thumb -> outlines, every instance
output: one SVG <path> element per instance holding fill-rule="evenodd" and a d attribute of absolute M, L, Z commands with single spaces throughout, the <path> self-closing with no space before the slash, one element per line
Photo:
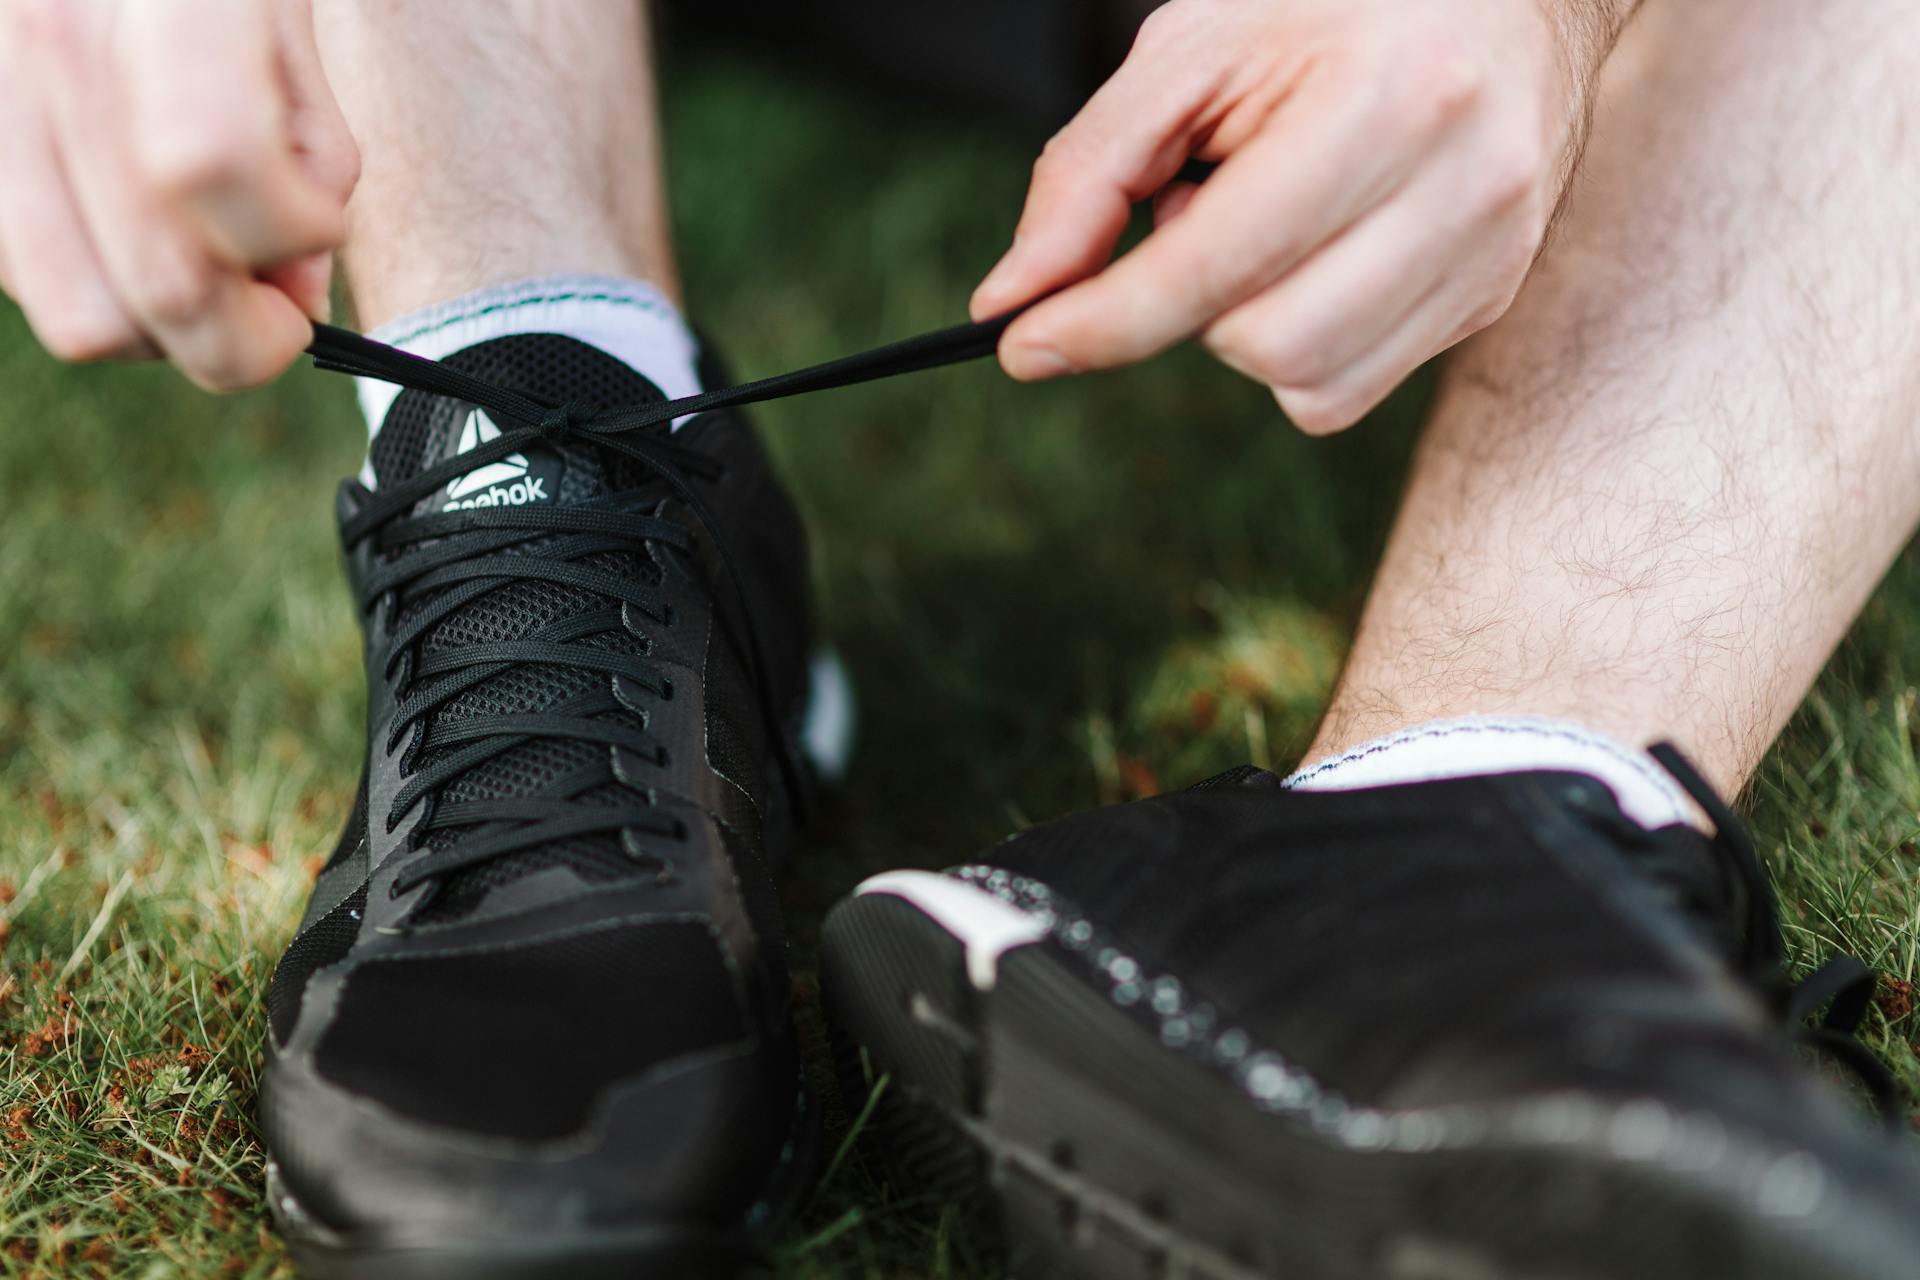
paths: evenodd
<path fill-rule="evenodd" d="M 333 254 L 322 252 L 292 260 L 261 272 L 259 278 L 287 295 L 310 320 L 326 322 L 332 314 L 331 288 L 333 269 Z"/>
<path fill-rule="evenodd" d="M 1178 172 L 1197 139 L 1202 115 L 1213 94 L 1213 79 L 1197 60 L 1178 57 L 1179 47 L 1158 35 L 1150 18 L 1124 64 L 1062 131 L 1049 142 L 1035 164 L 1027 199 L 1010 249 L 976 289 L 969 307 L 976 320 L 995 315 L 1098 272 L 1111 258 L 1136 203 L 1153 194 Z"/>

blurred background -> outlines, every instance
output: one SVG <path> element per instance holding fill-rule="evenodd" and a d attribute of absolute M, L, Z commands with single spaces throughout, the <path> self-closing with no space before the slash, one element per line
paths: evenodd
<path fill-rule="evenodd" d="M 0 1275 L 291 1275 L 265 1217 L 252 1116 L 266 978 L 349 806 L 362 747 L 362 669 L 330 517 L 333 483 L 359 467 L 366 435 L 344 379 L 300 370 L 262 393 L 213 400 L 163 369 L 65 369 L 38 352 L 16 312 L 0 304 Z M 1266 392 L 1184 349 L 1130 371 L 1023 389 L 985 363 L 771 406 L 757 415 L 811 523 L 823 619 L 857 680 L 863 738 L 850 775 L 786 880 L 802 1014 L 821 1078 L 812 946 L 824 907 L 872 869 L 952 864 L 1030 820 L 1172 787 L 1244 760 L 1285 770 L 1307 742 L 1382 543 L 1427 389 L 1421 378 L 1354 432 L 1316 443 L 1289 430 Z M 1002 0 L 936 7 L 819 0 L 809 6 L 691 3 L 666 15 L 663 72 L 673 202 L 692 315 L 745 379 L 963 319 L 967 293 L 1008 241 L 1034 151 L 1123 51 L 1131 22 L 1148 7 Z M 1846 945 L 1889 975 L 1868 1031 L 1910 1088 L 1918 1082 L 1911 997 L 1920 904 L 1920 694 L 1920 561 L 1902 560 L 1762 773 L 1748 804 L 1785 898 L 1787 936 L 1798 962 Z M 786 1276 L 989 1276 L 996 1272 L 948 1207 L 885 1181 L 846 1137 L 864 1099 L 833 1105 L 828 1178 L 778 1254 Z"/>

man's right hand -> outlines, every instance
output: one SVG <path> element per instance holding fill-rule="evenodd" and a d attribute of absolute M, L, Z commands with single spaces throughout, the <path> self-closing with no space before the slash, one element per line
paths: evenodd
<path fill-rule="evenodd" d="M 282 372 L 311 340 L 311 321 L 327 315 L 332 253 L 345 238 L 345 205 L 359 174 L 358 152 L 321 71 L 308 0 L 0 0 L 0 287 L 21 306 L 40 341 L 58 357 L 74 361 L 164 357 L 202 387 L 221 391 L 259 384 Z"/>

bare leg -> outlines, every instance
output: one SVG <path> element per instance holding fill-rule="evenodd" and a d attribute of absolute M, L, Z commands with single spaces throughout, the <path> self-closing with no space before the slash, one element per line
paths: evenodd
<path fill-rule="evenodd" d="M 1920 180 L 1920 17 L 1905 0 L 1649 0 L 1611 65 L 1594 138 L 1568 222 L 1509 317 L 1455 356 L 1349 661 L 1310 759 L 1428 719 L 1474 713 L 1528 713 L 1573 718 L 1634 744 L 1671 736 L 1724 788 L 1741 784 L 1794 708 L 1920 516 L 1920 245 L 1911 226 Z"/>
<path fill-rule="evenodd" d="M 364 175 L 351 205 L 347 272 L 361 325 L 371 328 L 403 312 L 482 287 L 535 276 L 580 273 L 628 276 L 650 281 L 677 299 L 678 290 L 662 193 L 661 164 L 645 8 L 639 0 L 475 0 L 452 6 L 432 0 L 320 0 L 316 16 L 325 67 L 363 152 Z"/>

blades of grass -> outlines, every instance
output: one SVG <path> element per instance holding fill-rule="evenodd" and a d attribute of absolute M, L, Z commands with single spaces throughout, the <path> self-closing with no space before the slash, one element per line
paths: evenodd
<path fill-rule="evenodd" d="M 826 1227 L 796 1244 L 788 1252 L 792 1258 L 802 1258 L 825 1247 L 863 1222 L 865 1218 L 864 1210 L 853 1206 Z"/>
<path fill-rule="evenodd" d="M 1249 704 L 1245 712 L 1245 728 L 1250 760 L 1256 767 L 1270 770 L 1272 766 L 1268 743 L 1267 727 L 1264 713 L 1256 706 Z"/>
<path fill-rule="evenodd" d="M 872 1116 L 878 1103 L 890 1084 L 891 1075 L 883 1075 L 873 1085 L 862 1108 L 848 1128 L 816 1186 L 813 1196 L 815 1200 L 828 1188 Z"/>
<path fill-rule="evenodd" d="M 56 982 L 64 982 L 84 962 L 92 948 L 109 923 L 120 902 L 132 885 L 134 871 L 126 869 L 110 889 L 80 942 L 57 975 Z"/>
<path fill-rule="evenodd" d="M 18 889 L 12 901 L 0 910 L 0 920 L 10 920 L 21 911 L 24 906 L 30 902 L 47 878 L 57 870 L 65 859 L 67 851 L 63 845 L 56 848 L 30 872 L 25 882 Z"/>

